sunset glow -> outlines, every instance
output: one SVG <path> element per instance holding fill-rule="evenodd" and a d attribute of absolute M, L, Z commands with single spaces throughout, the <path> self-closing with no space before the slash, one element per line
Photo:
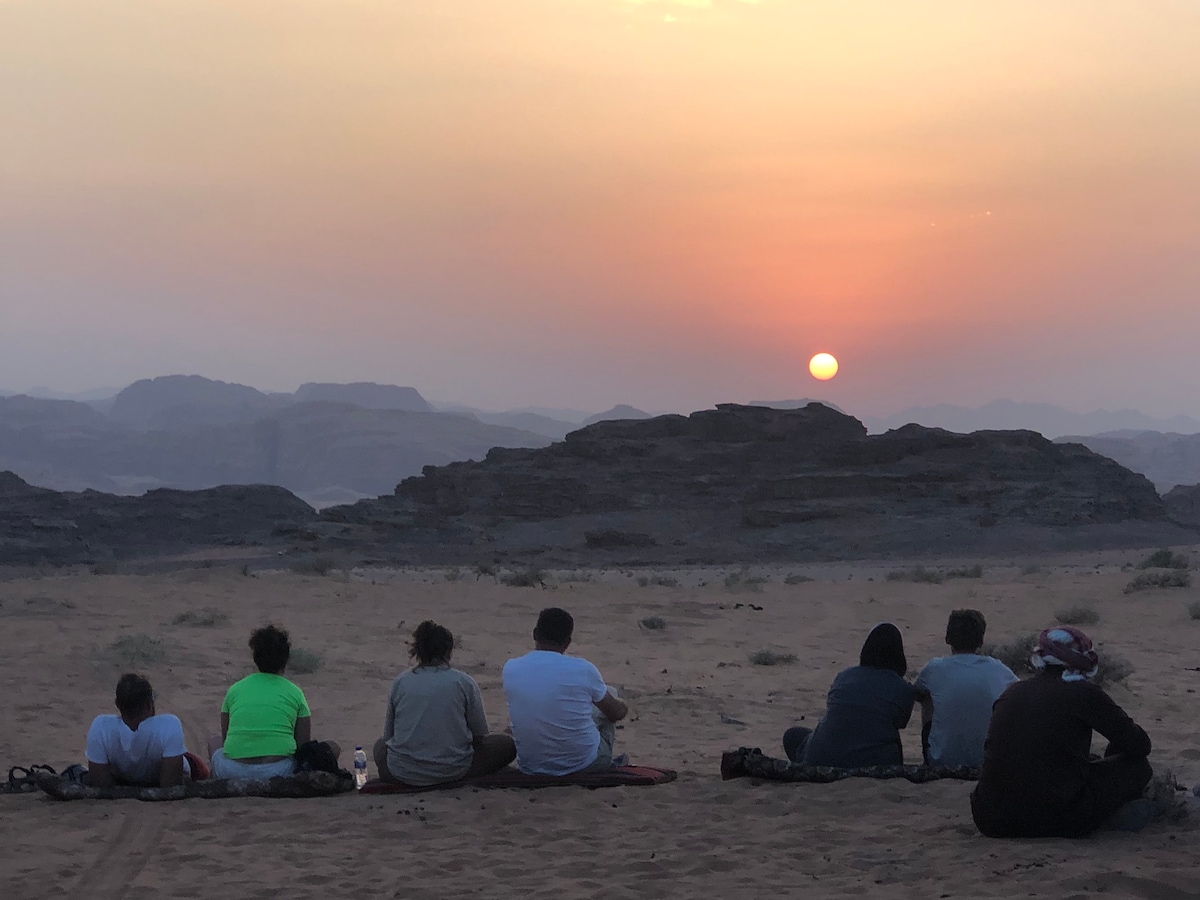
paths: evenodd
<path fill-rule="evenodd" d="M 838 379 L 838 402 L 850 409 L 889 410 L 920 402 L 983 402 L 1003 395 L 1082 408 L 1132 406 L 1163 413 L 1200 412 L 1192 336 L 1200 330 L 1200 134 L 1194 113 L 1200 100 L 1200 3 L 1156 0 L 1142 4 L 969 0 L 832 2 L 791 0 L 441 0 L 435 3 L 314 0 L 0 0 L 0 388 L 119 386 L 135 378 L 181 370 L 288 391 L 304 380 L 371 380 L 414 385 L 432 397 L 494 407 L 533 404 L 687 410 L 734 398 L 802 396 L 795 347 L 834 346 L 857 362 Z"/>

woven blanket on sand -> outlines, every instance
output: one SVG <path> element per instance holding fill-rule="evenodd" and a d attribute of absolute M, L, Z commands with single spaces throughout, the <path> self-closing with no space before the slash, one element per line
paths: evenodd
<path fill-rule="evenodd" d="M 918 765 L 895 765 L 846 768 L 794 764 L 787 760 L 769 757 L 763 754 L 760 749 L 743 747 L 735 751 L 723 753 L 721 763 L 722 780 L 745 777 L 776 781 L 828 783 L 854 777 L 863 777 L 880 779 L 903 778 L 916 784 L 942 779 L 978 780 L 979 769 L 964 767 L 954 768 Z"/>
<path fill-rule="evenodd" d="M 64 780 L 56 775 L 37 774 L 38 788 L 58 800 L 92 800 L 135 799 L 147 801 L 177 800 L 198 797 L 209 799 L 240 797 L 305 798 L 327 796 L 354 791 L 354 777 L 349 773 L 304 772 L 288 777 L 276 777 L 265 780 L 253 780 L 240 778 L 186 782 L 180 786 L 170 788 L 121 786 L 108 788 L 99 788 Z"/>
<path fill-rule="evenodd" d="M 649 766 L 621 766 L 608 771 L 562 776 L 527 775 L 511 768 L 476 778 L 420 787 L 375 780 L 367 783 L 361 792 L 366 794 L 411 793 L 468 786 L 475 788 L 511 788 L 526 789 L 576 785 L 592 788 L 624 786 L 646 786 L 665 783 L 675 780 L 677 773 L 673 770 Z"/>

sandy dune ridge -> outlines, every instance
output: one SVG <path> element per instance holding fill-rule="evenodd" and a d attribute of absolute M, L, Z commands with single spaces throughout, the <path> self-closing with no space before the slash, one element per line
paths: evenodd
<path fill-rule="evenodd" d="M 719 752 L 746 744 L 780 756 L 779 737 L 791 723 L 816 721 L 833 674 L 855 661 L 862 637 L 876 621 L 894 620 L 904 632 L 912 672 L 942 649 L 947 611 L 966 605 L 983 610 L 993 639 L 1047 626 L 1056 609 L 1087 603 L 1101 615 L 1087 631 L 1134 663 L 1134 674 L 1111 692 L 1152 735 L 1155 767 L 1171 767 L 1185 785 L 1200 782 L 1200 626 L 1184 608 L 1200 599 L 1200 587 L 1122 594 L 1137 553 L 1109 552 L 1042 560 L 1036 571 L 1022 559 L 985 562 L 985 577 L 930 584 L 886 581 L 894 562 L 753 569 L 725 584 L 736 569 L 550 572 L 545 587 L 511 588 L 466 568 L 367 571 L 313 578 L 283 571 L 250 577 L 216 566 L 148 576 L 71 575 L 0 581 L 0 684 L 6 701 L 0 743 L 3 765 L 81 762 L 84 733 L 92 715 L 110 711 L 114 680 L 126 669 L 144 670 L 157 688 L 160 709 L 182 717 L 190 749 L 202 749 L 227 685 L 251 669 L 245 642 L 251 628 L 270 620 L 290 628 L 294 645 L 319 654 L 323 663 L 314 674 L 294 674 L 313 707 L 314 733 L 352 747 L 378 737 L 389 680 L 406 664 L 405 638 L 422 618 L 436 618 L 462 638 L 454 662 L 479 680 L 493 729 L 506 724 L 499 669 L 506 658 L 526 651 L 537 610 L 559 604 L 577 617 L 575 652 L 592 660 L 633 705 L 617 741 L 636 761 L 678 768 L 679 781 L 660 787 L 485 792 L 467 788 L 415 797 L 339 797 L 327 800 L 56 803 L 37 795 L 0 797 L 0 896 L 7 898 L 321 897 L 524 896 L 529 898 L 798 895 L 927 898 L 1047 895 L 1200 898 L 1200 836 L 1195 819 L 1178 827 L 1158 823 L 1140 835 L 1103 834 L 1089 841 L 992 842 L 976 834 L 967 807 L 970 784 L 854 780 L 827 785 L 720 782 Z M 162 644 L 134 643 L 165 658 L 139 665 L 121 658 L 113 643 L 142 634 Z M 207 628 L 173 623 L 180 613 L 211 609 L 228 617 Z M 798 655 L 792 665 L 753 666 L 748 655 L 765 648 Z M 919 760 L 919 730 L 915 722 L 904 736 L 908 759 Z M 662 631 L 638 625 L 648 615 L 664 619 Z M 639 580 L 676 580 L 679 586 L 639 585 Z M 786 586 L 793 572 L 816 580 Z"/>

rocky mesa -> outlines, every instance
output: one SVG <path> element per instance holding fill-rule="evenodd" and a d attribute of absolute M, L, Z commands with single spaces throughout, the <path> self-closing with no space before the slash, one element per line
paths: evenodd
<path fill-rule="evenodd" d="M 325 523 L 341 526 L 336 543 L 407 561 L 458 563 L 521 559 L 547 564 L 598 562 L 703 564 L 761 560 L 798 561 L 929 554 L 996 553 L 1194 541 L 1197 531 L 1173 520 L 1149 480 L 1078 444 L 1057 444 L 1029 431 L 981 431 L 966 435 L 912 425 L 870 437 L 860 421 L 818 403 L 790 410 L 728 404 L 686 416 L 668 415 L 645 420 L 600 422 L 570 433 L 563 442 L 539 449 L 493 449 L 484 460 L 431 467 L 399 484 L 393 495 L 325 510 Z"/>

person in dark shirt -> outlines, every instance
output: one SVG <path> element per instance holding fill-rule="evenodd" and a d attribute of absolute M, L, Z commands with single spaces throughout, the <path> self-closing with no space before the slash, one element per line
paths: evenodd
<path fill-rule="evenodd" d="M 908 669 L 901 634 L 895 624 L 883 623 L 872 629 L 862 648 L 859 665 L 842 671 L 835 678 L 827 695 L 827 710 L 815 730 L 799 726 L 788 729 L 783 738 L 785 752 L 792 763 L 849 768 L 904 763 L 899 730 L 908 725 L 915 701 L 914 688 L 903 679 Z"/>
<path fill-rule="evenodd" d="M 1040 671 L 1029 680 L 1013 684 L 996 700 L 986 740 L 980 780 L 971 797 L 972 816 L 981 833 L 990 837 L 1081 837 L 1105 826 L 1135 831 L 1146 825 L 1153 813 L 1153 803 L 1139 798 L 1152 777 L 1149 736 L 1091 679 L 1099 670 L 1099 657 L 1086 635 L 1076 627 L 1064 626 L 1042 632 L 1031 661 Z M 1090 758 L 1093 730 L 1110 741 L 1104 759 Z"/>

